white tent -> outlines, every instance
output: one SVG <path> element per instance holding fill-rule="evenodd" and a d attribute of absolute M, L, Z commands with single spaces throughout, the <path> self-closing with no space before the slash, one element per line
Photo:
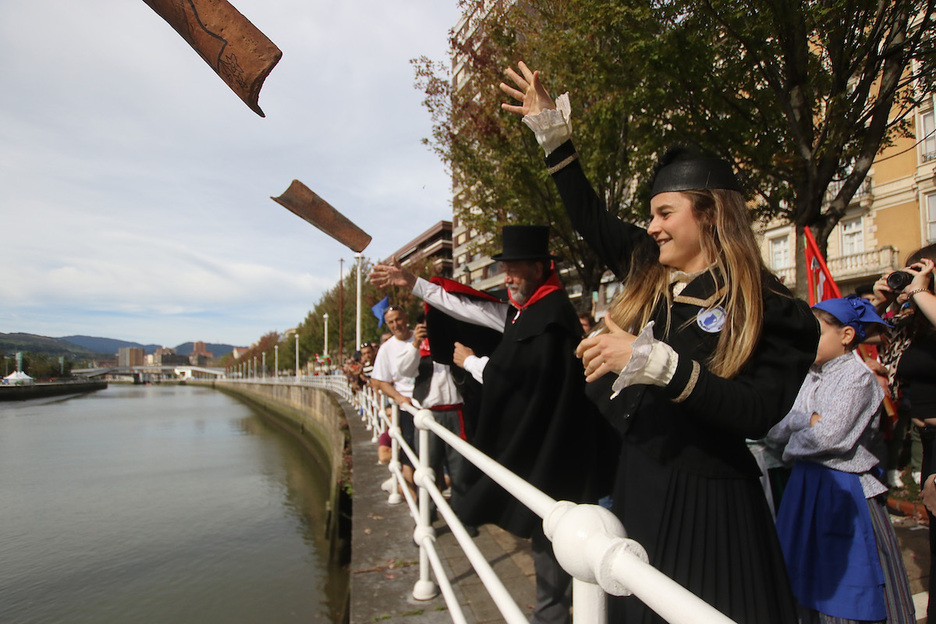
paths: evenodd
<path fill-rule="evenodd" d="M 11 385 L 26 385 L 34 383 L 34 379 L 21 371 L 16 371 L 3 378 L 3 383 Z"/>

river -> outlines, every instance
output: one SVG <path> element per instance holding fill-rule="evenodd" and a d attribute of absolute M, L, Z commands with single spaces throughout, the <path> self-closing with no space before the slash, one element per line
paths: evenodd
<path fill-rule="evenodd" d="M 0 624 L 168 623 L 227 624 L 333 621 L 342 606 L 329 599 L 340 572 L 329 569 L 329 547 L 324 532 L 328 495 L 327 470 L 294 439 L 233 398 L 206 387 L 167 385 L 141 386 L 111 385 L 108 389 L 74 397 L 0 403 Z"/>

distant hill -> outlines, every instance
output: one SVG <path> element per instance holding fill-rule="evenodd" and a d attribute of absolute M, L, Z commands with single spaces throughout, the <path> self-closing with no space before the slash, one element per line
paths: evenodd
<path fill-rule="evenodd" d="M 24 333 L 0 333 L 0 351 L 8 355 L 18 351 L 38 353 L 54 356 L 64 355 L 76 358 L 84 358 L 93 356 L 96 352 L 86 347 L 59 339 Z"/>
<path fill-rule="evenodd" d="M 82 336 L 67 336 L 59 339 L 74 344 L 87 348 L 97 353 L 117 354 L 121 347 L 134 347 L 143 348 L 146 354 L 152 353 L 162 345 L 149 344 L 143 345 L 138 343 L 105 338 Z M 232 352 L 236 346 L 225 344 L 206 343 L 206 349 L 212 353 L 214 357 L 220 357 Z M 194 348 L 194 342 L 186 342 L 173 348 L 178 355 L 191 355 Z"/>
<path fill-rule="evenodd" d="M 135 342 L 99 337 L 78 335 L 55 338 L 24 333 L 0 333 L 0 353 L 8 355 L 18 351 L 46 354 L 54 356 L 64 355 L 74 358 L 87 358 L 100 355 L 115 356 L 121 347 L 132 347 L 143 348 L 146 354 L 154 353 L 156 349 L 164 345 L 150 344 L 145 345 Z M 230 354 L 236 346 L 224 344 L 206 343 L 206 349 L 212 353 L 215 358 Z M 180 355 L 191 355 L 194 346 L 194 342 L 187 342 L 172 348 Z"/>
<path fill-rule="evenodd" d="M 139 343 L 107 338 L 78 335 L 74 336 L 68 336 L 59 338 L 59 340 L 82 347 L 94 353 L 116 355 L 121 347 L 132 347 L 143 348 L 146 354 L 152 353 L 162 345 L 151 344 L 149 345 L 143 345 Z"/>

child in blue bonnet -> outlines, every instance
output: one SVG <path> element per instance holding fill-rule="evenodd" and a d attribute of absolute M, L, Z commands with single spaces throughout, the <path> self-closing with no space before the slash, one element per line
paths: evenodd
<path fill-rule="evenodd" d="M 767 434 L 767 445 L 781 453 L 783 462 L 794 465 L 777 514 L 777 528 L 794 593 L 800 606 L 802 622 L 886 621 L 890 623 L 915 623 L 915 614 L 908 579 L 898 543 L 886 511 L 886 487 L 879 479 L 878 458 L 868 449 L 879 425 L 879 410 L 884 394 L 874 375 L 854 352 L 860 342 L 887 326 L 871 304 L 855 295 L 821 302 L 812 307 L 822 329 L 815 362 L 800 390 L 791 412 Z"/>

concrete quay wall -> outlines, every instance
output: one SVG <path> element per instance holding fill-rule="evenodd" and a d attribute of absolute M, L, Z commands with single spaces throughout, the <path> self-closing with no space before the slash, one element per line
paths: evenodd
<path fill-rule="evenodd" d="M 58 382 L 37 383 L 26 385 L 0 385 L 0 401 L 7 400 L 23 400 L 49 397 L 53 396 L 91 392 L 107 388 L 107 383 L 103 381 L 64 381 Z"/>

